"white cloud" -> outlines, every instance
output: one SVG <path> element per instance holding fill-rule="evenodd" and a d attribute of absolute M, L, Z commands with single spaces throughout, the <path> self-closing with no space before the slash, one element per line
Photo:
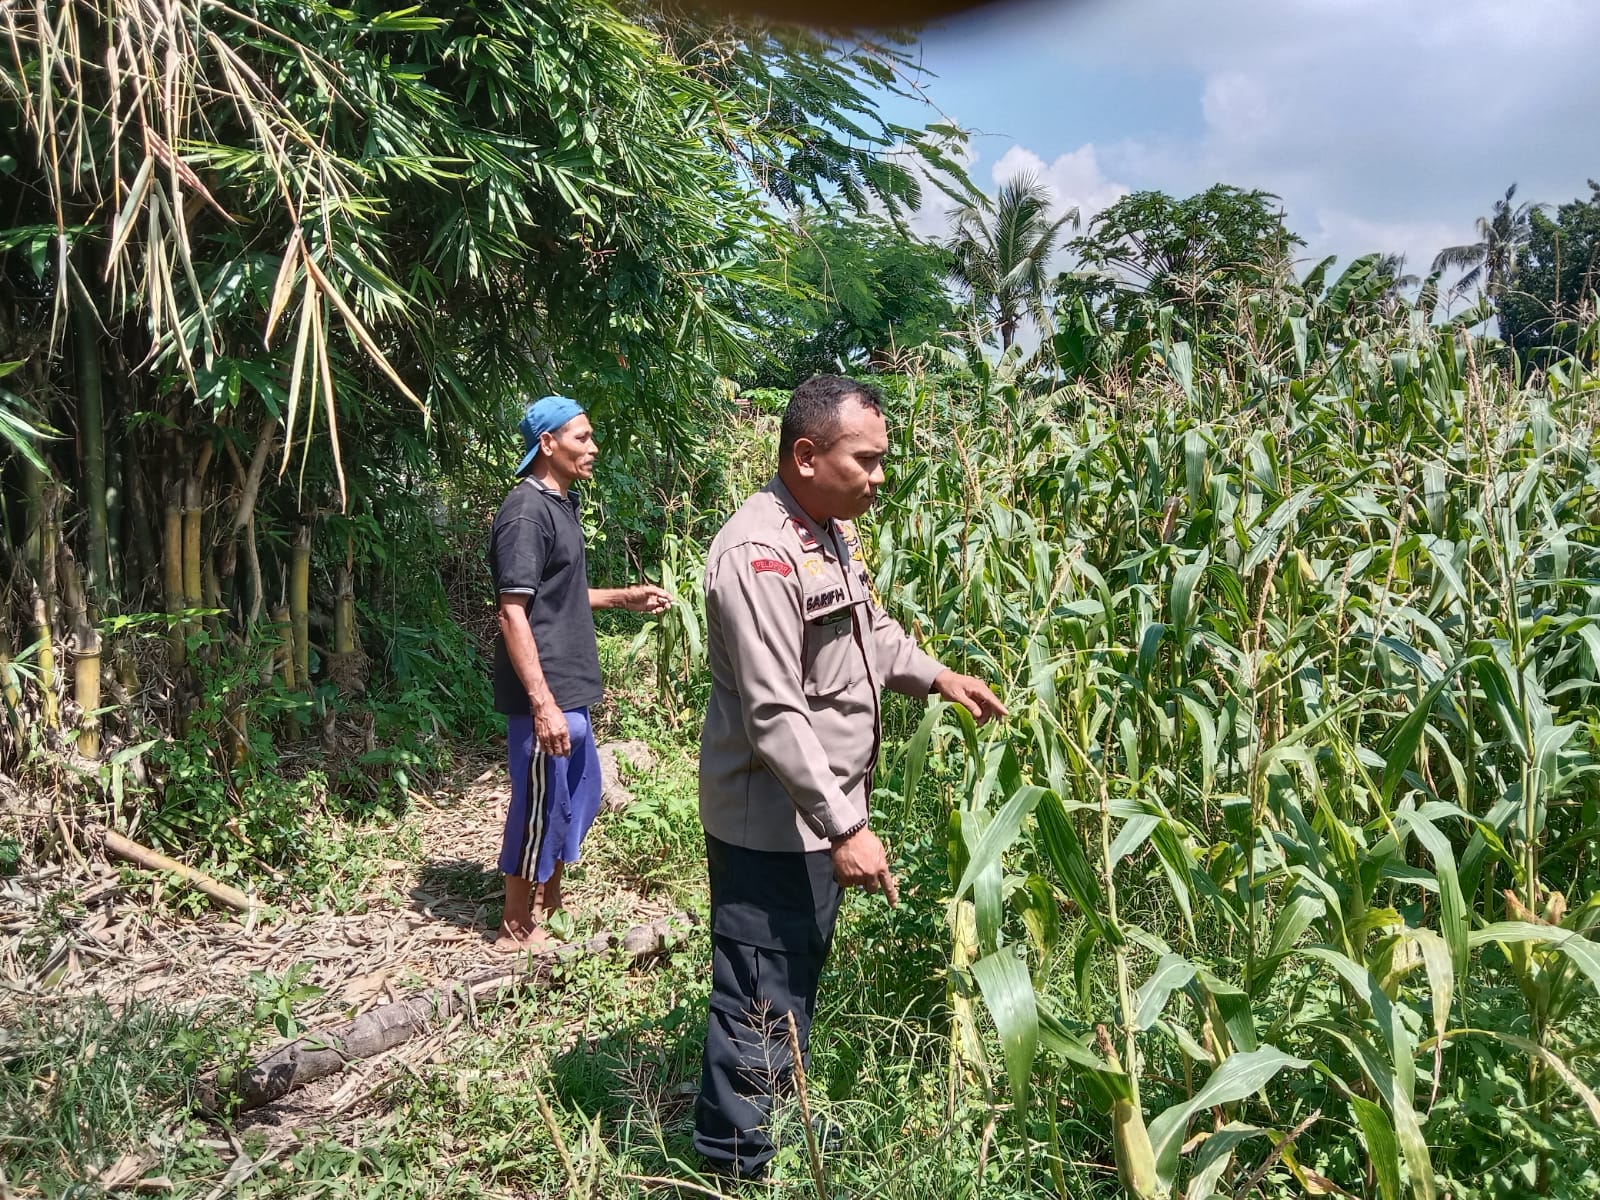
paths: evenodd
<path fill-rule="evenodd" d="M 990 176 L 997 187 L 1017 175 L 1030 174 L 1040 179 L 1051 191 L 1054 199 L 1053 212 L 1057 217 L 1071 208 L 1078 209 L 1081 226 L 1086 226 L 1093 216 L 1129 192 L 1127 185 L 1107 178 L 1100 165 L 1094 143 L 1086 143 L 1075 150 L 1061 155 L 1048 164 L 1035 152 L 1015 143 L 994 163 Z"/>
<path fill-rule="evenodd" d="M 939 240 L 949 231 L 950 225 L 948 214 L 954 204 L 950 197 L 932 181 L 929 164 L 919 154 L 903 143 L 899 143 L 888 150 L 888 155 L 908 168 L 919 180 L 922 204 L 907 219 L 907 224 L 913 234 L 926 241 Z M 969 143 L 948 143 L 940 147 L 947 156 L 970 173 L 979 156 Z M 875 212 L 881 212 L 881 206 L 874 201 L 872 207 Z"/>

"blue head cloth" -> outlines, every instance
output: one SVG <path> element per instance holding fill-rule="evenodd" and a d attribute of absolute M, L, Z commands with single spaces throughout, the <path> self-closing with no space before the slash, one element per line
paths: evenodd
<path fill-rule="evenodd" d="M 546 432 L 554 433 L 584 411 L 575 400 L 560 396 L 546 396 L 534 402 L 528 406 L 519 426 L 525 445 L 526 452 L 516 472 L 518 478 L 528 472 L 540 450 L 540 436 Z"/>

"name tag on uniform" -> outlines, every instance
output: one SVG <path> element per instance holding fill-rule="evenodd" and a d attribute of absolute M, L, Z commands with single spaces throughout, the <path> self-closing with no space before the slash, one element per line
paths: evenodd
<path fill-rule="evenodd" d="M 846 592 L 840 585 L 817 590 L 805 595 L 805 609 L 808 619 L 816 614 L 830 611 L 837 606 L 844 605 L 847 600 Z"/>

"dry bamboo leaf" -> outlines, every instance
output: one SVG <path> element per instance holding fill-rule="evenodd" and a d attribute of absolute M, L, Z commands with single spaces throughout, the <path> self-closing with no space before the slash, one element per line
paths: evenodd
<path fill-rule="evenodd" d="M 123 1154 L 111 1164 L 93 1176 L 92 1182 L 101 1188 L 108 1190 L 124 1187 L 141 1178 L 148 1169 L 156 1160 L 153 1155 L 129 1152 Z"/>
<path fill-rule="evenodd" d="M 302 293 L 301 312 L 291 370 L 285 425 L 283 458 L 278 477 L 283 478 L 290 460 L 294 443 L 296 419 L 312 320 L 312 313 L 315 302 L 312 285 L 309 278 Z"/>
<path fill-rule="evenodd" d="M 283 255 L 275 282 L 267 320 L 263 335 L 263 348 L 269 348 L 278 321 L 286 308 L 299 260 L 302 237 L 301 231 L 297 224 L 291 235 Z"/>
<path fill-rule="evenodd" d="M 308 271 L 316 281 L 318 286 L 345 320 L 350 330 L 375 363 L 385 374 L 403 395 L 410 399 L 427 418 L 429 414 L 428 408 L 405 383 L 354 311 L 334 287 L 309 254 L 304 254 L 304 261 Z"/>
<path fill-rule="evenodd" d="M 146 130 L 153 153 L 174 172 L 184 185 L 193 191 L 211 206 L 222 218 L 230 223 L 237 223 L 234 217 L 224 209 L 205 186 L 200 178 L 187 163 L 173 153 L 166 141 L 158 133 Z"/>
<path fill-rule="evenodd" d="M 132 231 L 134 220 L 150 185 L 154 164 L 154 157 L 146 157 L 135 177 L 126 200 L 113 225 L 112 240 L 107 256 L 104 278 L 109 280 L 115 271 L 117 262 Z"/>
<path fill-rule="evenodd" d="M 328 431 L 339 489 L 341 509 L 348 509 L 348 498 L 345 474 L 343 468 L 333 381 L 326 337 L 321 337 L 317 344 L 318 362 L 322 383 L 322 393 L 328 425 Z"/>

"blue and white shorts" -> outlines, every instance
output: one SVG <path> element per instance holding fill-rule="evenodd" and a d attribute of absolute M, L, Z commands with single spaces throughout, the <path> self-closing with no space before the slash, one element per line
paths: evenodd
<path fill-rule="evenodd" d="M 539 748 L 531 715 L 508 717 L 508 764 L 512 790 L 499 862 L 500 872 L 541 883 L 548 881 L 558 863 L 577 863 L 581 842 L 598 813 L 602 797 L 601 769 L 587 707 L 565 711 L 571 742 L 569 756 L 551 757 Z"/>

